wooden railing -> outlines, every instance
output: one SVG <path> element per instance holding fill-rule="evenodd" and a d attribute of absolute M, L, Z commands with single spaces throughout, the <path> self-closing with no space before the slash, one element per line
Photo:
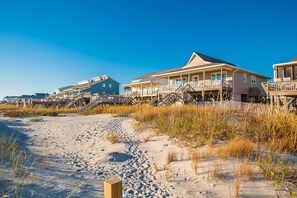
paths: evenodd
<path fill-rule="evenodd" d="M 281 82 L 273 82 L 263 83 L 263 87 L 265 87 L 269 92 L 272 91 L 297 91 L 297 81 L 283 81 Z"/>
<path fill-rule="evenodd" d="M 147 96 L 156 96 L 157 94 L 157 90 L 146 90 L 140 91 L 142 90 L 138 90 L 136 91 L 124 92 L 124 96 L 130 97 L 134 97 Z"/>
<path fill-rule="evenodd" d="M 134 102 L 133 98 L 129 97 L 114 95 L 100 95 L 95 99 L 93 100 L 89 103 L 83 107 L 78 111 L 78 114 L 80 114 L 88 111 L 96 107 L 101 104 L 133 104 Z"/>

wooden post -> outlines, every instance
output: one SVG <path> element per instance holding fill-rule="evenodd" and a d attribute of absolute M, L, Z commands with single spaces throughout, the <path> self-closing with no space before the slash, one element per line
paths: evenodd
<path fill-rule="evenodd" d="M 109 178 L 111 179 L 107 179 L 104 183 L 104 198 L 122 198 L 122 183 L 121 179 L 115 178 Z"/>
<path fill-rule="evenodd" d="M 288 110 L 288 107 L 287 96 L 284 96 L 284 110 Z"/>
<path fill-rule="evenodd" d="M 280 106 L 280 96 L 278 94 L 276 97 L 276 104 L 279 109 Z"/>
<path fill-rule="evenodd" d="M 273 107 L 273 97 L 274 96 L 270 95 L 270 103 L 272 109 Z"/>

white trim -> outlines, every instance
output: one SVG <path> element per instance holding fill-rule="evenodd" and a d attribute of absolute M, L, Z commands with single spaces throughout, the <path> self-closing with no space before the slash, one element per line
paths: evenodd
<path fill-rule="evenodd" d="M 287 62 L 283 63 L 273 64 L 273 68 L 278 66 L 282 66 L 294 64 L 297 64 L 297 61 L 293 61 L 291 62 Z"/>

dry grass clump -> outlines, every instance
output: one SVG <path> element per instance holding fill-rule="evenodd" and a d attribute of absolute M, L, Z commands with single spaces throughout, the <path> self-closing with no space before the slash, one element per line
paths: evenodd
<path fill-rule="evenodd" d="M 192 168 L 193 168 L 196 175 L 198 175 L 199 161 L 200 163 L 201 157 L 200 152 L 199 152 L 195 150 L 190 150 L 189 155 L 192 162 Z"/>
<path fill-rule="evenodd" d="M 155 172 L 156 173 L 160 171 L 161 170 L 159 166 L 158 166 L 156 162 L 154 163 L 153 164 L 153 169 Z"/>
<path fill-rule="evenodd" d="M 173 176 L 175 176 L 173 171 L 171 170 L 166 170 L 165 173 L 165 180 L 169 183 L 173 181 L 174 181 L 175 177 Z"/>
<path fill-rule="evenodd" d="M 253 180 L 254 178 L 254 173 L 255 171 L 253 166 L 246 160 L 240 163 L 239 171 L 239 174 L 240 176 L 245 178 L 249 180 Z"/>
<path fill-rule="evenodd" d="M 234 192 L 234 196 L 235 198 L 239 198 L 240 194 L 240 181 L 238 177 L 236 175 L 235 181 Z"/>
<path fill-rule="evenodd" d="M 119 142 L 120 140 L 120 139 L 119 135 L 113 132 L 109 132 L 107 135 L 107 139 L 110 143 L 115 144 Z"/>
<path fill-rule="evenodd" d="M 223 158 L 233 157 L 238 158 L 251 158 L 253 155 L 253 153 L 255 146 L 250 140 L 234 139 L 230 141 L 230 142 L 223 146 L 221 146 L 217 149 L 217 153 L 218 157 L 222 159 Z"/>
<path fill-rule="evenodd" d="M 166 162 L 167 165 L 174 161 L 175 161 L 179 160 L 177 158 L 177 153 L 176 152 L 171 150 L 171 151 L 168 152 Z"/>
<path fill-rule="evenodd" d="M 214 163 L 212 172 L 210 174 L 211 178 L 216 179 L 223 179 L 225 175 L 224 174 L 221 162 L 217 161 L 214 162 L 216 163 Z"/>
<path fill-rule="evenodd" d="M 4 111 L 4 115 L 5 117 L 9 117 L 28 116 L 35 115 L 46 116 L 56 116 L 60 113 L 76 113 L 78 109 L 76 108 L 63 108 L 59 109 L 53 108 L 17 108 L 13 109 Z"/>

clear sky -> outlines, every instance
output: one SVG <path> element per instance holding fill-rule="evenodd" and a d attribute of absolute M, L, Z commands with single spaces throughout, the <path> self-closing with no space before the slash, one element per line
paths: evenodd
<path fill-rule="evenodd" d="M 124 84 L 145 73 L 178 67 L 186 64 L 192 52 L 195 51 L 233 63 L 240 67 L 272 77 L 272 64 L 289 61 L 297 56 L 297 0 L 117 0 L 25 0 L 0 0 L 0 98 L 7 95 L 33 94 L 37 92 L 46 92 L 53 93 L 56 88 L 72 84 L 78 81 L 105 74 Z"/>

